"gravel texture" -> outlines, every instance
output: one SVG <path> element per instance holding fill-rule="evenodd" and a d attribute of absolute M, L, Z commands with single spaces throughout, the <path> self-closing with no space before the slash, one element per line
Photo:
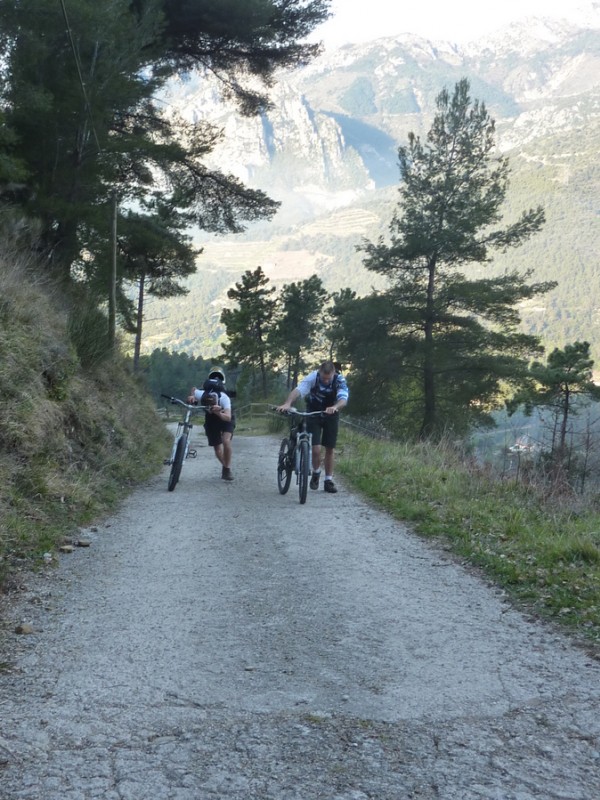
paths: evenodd
<path fill-rule="evenodd" d="M 275 473 L 278 441 L 267 437 L 234 438 L 234 483 L 222 482 L 216 458 L 198 437 L 198 459 L 187 461 L 175 492 L 167 492 L 167 471 L 135 492 L 112 519 L 79 533 L 83 543 L 26 583 L 3 611 L 0 653 L 0 800 L 367 800 L 439 799 L 448 800 L 597 800 L 600 796 L 600 664 L 565 637 L 512 609 L 501 592 L 342 486 L 336 496 L 313 490 L 302 507 L 294 483 L 285 497 L 277 492 Z"/>

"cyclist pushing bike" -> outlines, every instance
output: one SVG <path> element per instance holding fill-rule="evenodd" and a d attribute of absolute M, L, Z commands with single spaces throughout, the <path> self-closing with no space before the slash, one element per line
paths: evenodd
<path fill-rule="evenodd" d="M 221 479 L 232 482 L 233 476 L 231 471 L 232 451 L 232 439 L 235 426 L 230 399 L 225 389 L 225 375 L 222 369 L 213 367 L 202 389 L 193 386 L 187 401 L 191 403 L 199 403 L 205 407 L 205 420 L 204 427 L 209 446 L 213 447 L 216 457 L 222 466 Z"/>
<path fill-rule="evenodd" d="M 345 378 L 337 370 L 333 361 L 324 361 L 318 370 L 314 370 L 301 380 L 297 387 L 292 390 L 283 404 L 276 409 L 281 412 L 289 411 L 300 396 L 306 400 L 307 410 L 311 412 L 323 412 L 322 415 L 309 417 L 306 425 L 312 436 L 312 474 L 309 487 L 314 490 L 318 489 L 321 472 L 321 446 L 325 449 L 324 463 L 325 471 L 324 492 L 336 493 L 337 489 L 333 480 L 334 460 L 334 450 L 337 440 L 339 421 L 338 412 L 348 404 L 349 392 Z"/>

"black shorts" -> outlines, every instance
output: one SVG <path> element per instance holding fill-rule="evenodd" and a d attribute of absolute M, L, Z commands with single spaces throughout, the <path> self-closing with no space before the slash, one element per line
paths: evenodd
<path fill-rule="evenodd" d="M 235 421 L 226 421 L 212 415 L 207 415 L 205 419 L 204 428 L 208 441 L 209 446 L 215 447 L 223 443 L 222 434 L 228 432 L 233 435 L 235 427 Z"/>
<path fill-rule="evenodd" d="M 311 417 L 307 418 L 307 430 L 312 433 L 312 442 L 313 446 L 321 445 L 327 448 L 334 448 L 337 441 L 339 422 L 339 414 L 335 413 L 330 415 Z"/>

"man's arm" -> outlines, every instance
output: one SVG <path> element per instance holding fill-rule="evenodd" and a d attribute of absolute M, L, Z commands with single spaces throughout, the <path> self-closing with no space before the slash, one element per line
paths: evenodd
<path fill-rule="evenodd" d="M 345 407 L 347 403 L 346 399 L 340 398 L 332 406 L 325 408 L 324 413 L 328 414 L 332 414 L 336 413 L 340 410 Z"/>
<path fill-rule="evenodd" d="M 336 394 L 336 402 L 331 406 L 325 409 L 325 413 L 330 414 L 336 413 L 347 405 L 349 394 L 347 385 L 345 380 L 342 376 L 338 376 L 338 384 Z"/>
<path fill-rule="evenodd" d="M 293 405 L 295 400 L 302 396 L 297 386 L 289 394 L 286 400 L 282 405 L 277 407 L 277 411 L 286 411 L 290 409 Z"/>
<path fill-rule="evenodd" d="M 218 403 L 209 409 L 209 413 L 214 415 L 224 421 L 231 421 L 232 416 L 231 403 L 230 399 L 225 393 L 220 394 Z"/>

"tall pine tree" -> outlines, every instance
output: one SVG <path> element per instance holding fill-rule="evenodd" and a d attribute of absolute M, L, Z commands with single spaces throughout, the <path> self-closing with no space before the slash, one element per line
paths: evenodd
<path fill-rule="evenodd" d="M 348 357 L 360 371 L 373 370 L 373 361 L 395 377 L 388 383 L 387 404 L 399 427 L 427 438 L 449 429 L 460 430 L 490 421 L 489 412 L 508 385 L 519 385 L 530 358 L 541 350 L 538 339 L 519 332 L 518 303 L 553 288 L 554 283 L 528 283 L 532 272 L 495 274 L 489 268 L 493 252 L 519 246 L 543 226 L 545 212 L 540 208 L 524 211 L 515 222 L 500 226 L 502 204 L 507 193 L 509 172 L 507 159 L 495 154 L 495 126 L 483 103 L 471 99 L 466 78 L 457 83 L 452 94 L 445 90 L 437 97 L 437 112 L 425 142 L 411 132 L 406 146 L 399 147 L 400 201 L 390 224 L 390 241 L 366 242 L 361 248 L 366 254 L 364 266 L 389 278 L 389 289 L 357 302 L 359 306 L 347 314 L 344 339 Z M 377 326 L 384 349 L 364 348 L 364 325 L 359 324 L 362 315 Z M 360 364 L 352 355 L 363 350 Z"/>
<path fill-rule="evenodd" d="M 269 353 L 268 337 L 273 324 L 273 317 L 277 301 L 272 297 L 276 287 L 268 287 L 269 280 L 260 266 L 254 271 L 247 270 L 243 275 L 241 281 L 235 284 L 235 288 L 228 290 L 227 297 L 237 303 L 237 307 L 224 309 L 221 315 L 221 322 L 225 325 L 228 341 L 224 346 L 224 353 L 228 361 L 234 365 L 242 365 L 259 371 L 263 396 L 267 396 L 268 387 Z"/>
<path fill-rule="evenodd" d="M 300 372 L 307 366 L 307 357 L 318 343 L 319 334 L 324 332 L 325 307 L 329 298 L 321 280 L 316 274 L 307 279 L 284 285 L 279 300 L 279 314 L 277 323 L 274 329 L 272 339 L 275 349 L 284 360 L 288 389 L 297 386 Z"/>

